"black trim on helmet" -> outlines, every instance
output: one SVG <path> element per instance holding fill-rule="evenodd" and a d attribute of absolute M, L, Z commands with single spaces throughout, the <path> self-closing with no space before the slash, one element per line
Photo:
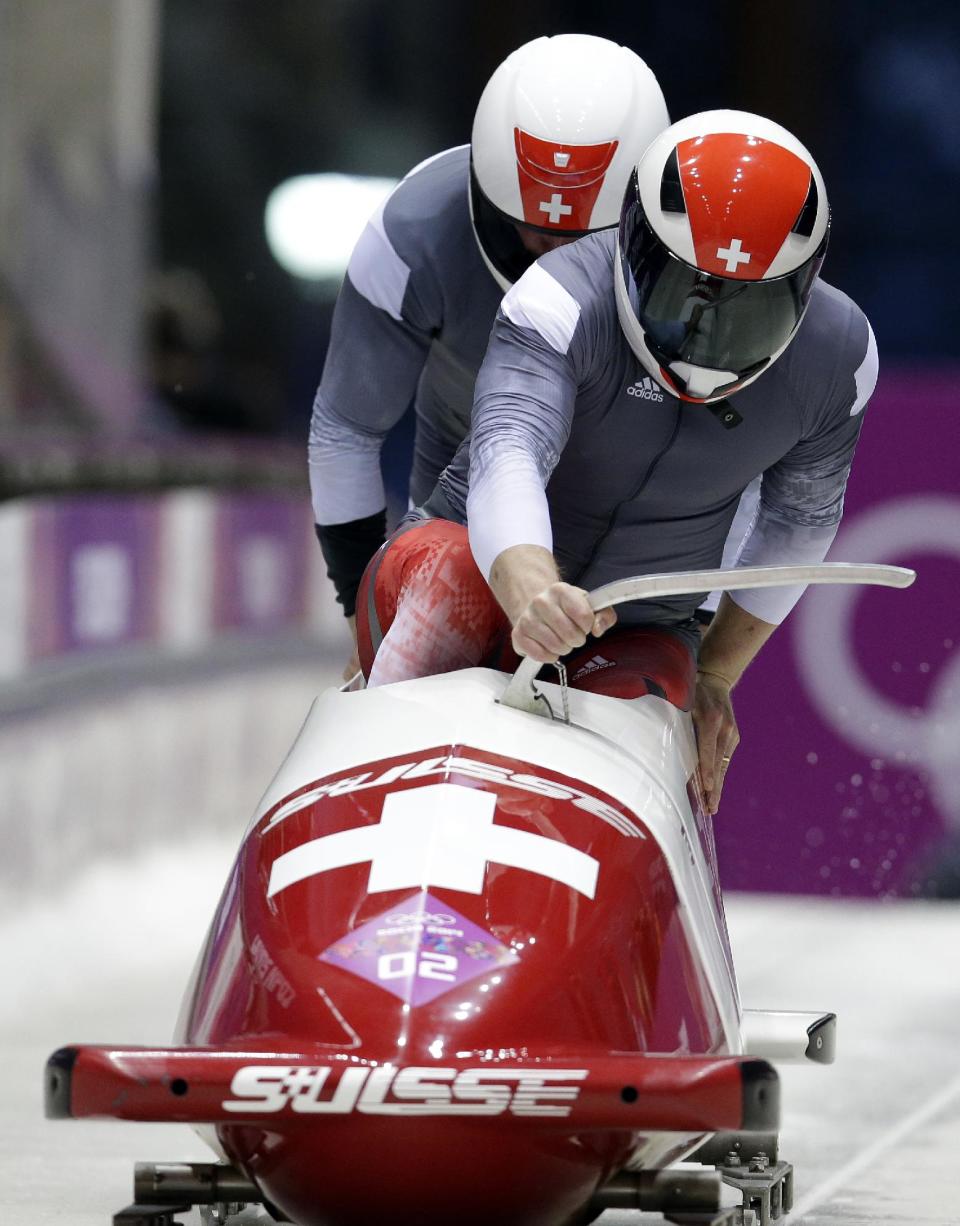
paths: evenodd
<path fill-rule="evenodd" d="M 479 186 L 471 160 L 470 173 L 470 194 L 473 225 L 478 240 L 486 257 L 496 270 L 510 283 L 516 282 L 537 257 L 525 248 L 515 227 L 514 221 L 506 217 L 492 205 Z"/>
<path fill-rule="evenodd" d="M 804 237 L 811 237 L 818 210 L 819 200 L 815 177 L 811 174 L 810 183 L 805 201 L 796 222 L 793 227 L 792 232 Z"/>
<path fill-rule="evenodd" d="M 662 211 L 683 214 L 687 212 L 680 174 L 677 149 L 674 147 L 665 165 L 661 179 L 660 196 L 660 203 Z"/>
<path fill-rule="evenodd" d="M 674 255 L 654 232 L 641 203 L 638 177 L 635 171 L 626 193 L 619 234 L 619 250 L 628 297 L 650 353 L 680 383 L 672 364 L 680 362 L 704 368 L 734 373 L 736 383 L 757 374 L 789 340 L 800 322 L 826 250 L 830 223 L 816 252 L 795 271 L 773 279 L 749 281 L 706 273 Z"/>

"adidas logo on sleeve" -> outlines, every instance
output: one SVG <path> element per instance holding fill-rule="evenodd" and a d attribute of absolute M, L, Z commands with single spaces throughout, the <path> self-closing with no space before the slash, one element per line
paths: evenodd
<path fill-rule="evenodd" d="M 645 376 L 626 389 L 628 395 L 651 401 L 663 402 L 665 398 L 663 391 L 650 376 Z"/>

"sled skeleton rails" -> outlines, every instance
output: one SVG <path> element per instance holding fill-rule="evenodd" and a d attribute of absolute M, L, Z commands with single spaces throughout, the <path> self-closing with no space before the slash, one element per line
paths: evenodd
<path fill-rule="evenodd" d="M 482 667 L 356 692 L 330 690 L 319 697 L 247 830 L 184 999 L 174 1047 L 71 1046 L 54 1052 L 45 1071 L 48 1116 L 182 1122 L 196 1126 L 221 1160 L 211 1164 L 138 1164 L 134 1203 L 115 1223 L 168 1226 L 193 1205 L 218 1222 L 247 1203 L 300 1226 L 369 1226 L 373 1224 L 548 1226 L 589 1222 L 607 1208 L 659 1211 L 670 1222 L 725 1226 L 778 1219 L 792 1204 L 792 1170 L 777 1153 L 778 1083 L 772 1060 L 833 1060 L 833 1014 L 745 1012 L 741 1008 L 720 893 L 711 822 L 703 811 L 691 715 L 653 691 L 631 701 L 535 680 L 537 665 L 525 660 L 512 679 Z M 696 572 L 629 579 L 591 594 L 594 608 L 650 596 L 808 582 L 911 584 L 914 572 L 892 566 L 829 565 Z M 724 1209 L 720 1183 L 735 1189 L 743 1203 Z"/>

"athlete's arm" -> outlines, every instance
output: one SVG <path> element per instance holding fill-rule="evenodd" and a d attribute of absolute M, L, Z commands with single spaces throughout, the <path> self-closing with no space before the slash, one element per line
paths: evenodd
<path fill-rule="evenodd" d="M 584 643 L 588 633 L 600 634 L 616 621 L 613 609 L 594 615 L 584 591 L 562 581 L 552 554 L 552 533 L 545 487 L 569 435 L 580 370 L 578 327 L 581 309 L 570 293 L 540 265 L 534 265 L 512 288 L 503 301 L 477 381 L 470 444 L 470 478 L 466 506 L 470 543 L 477 564 L 512 624 L 514 649 L 545 663 Z"/>
<path fill-rule="evenodd" d="M 866 319 L 854 308 L 850 318 L 852 333 L 840 349 L 833 392 L 808 409 L 807 433 L 782 459 L 763 474 L 758 508 L 736 558 L 736 566 L 822 563 L 835 536 L 843 512 L 843 498 L 865 409 L 876 383 L 878 371 L 876 344 Z M 709 812 L 717 810 L 726 768 L 740 740 L 729 694 L 757 653 L 800 598 L 803 586 L 725 593 L 702 642 L 693 715 L 697 731 L 701 774 Z"/>
<path fill-rule="evenodd" d="M 844 495 L 867 405 L 879 375 L 876 342 L 865 318 L 853 307 L 852 324 L 858 334 L 855 340 L 847 338 L 841 349 L 832 394 L 822 396 L 818 404 L 805 406 L 807 425 L 804 435 L 788 453 L 762 475 L 758 508 L 735 559 L 738 566 L 822 563 L 836 534 L 842 516 Z M 737 592 L 731 597 L 740 607 L 771 624 L 780 624 L 802 595 L 803 586 Z"/>
<path fill-rule="evenodd" d="M 314 405 L 309 442 L 310 483 L 317 534 L 338 599 L 348 617 L 354 613 L 357 586 L 367 562 L 385 538 L 386 501 L 380 466 L 380 452 L 385 436 L 412 402 L 434 332 L 431 315 L 434 309 L 426 270 L 411 270 L 392 247 L 380 210 L 369 222 L 356 246 L 335 308 L 328 356 Z"/>
<path fill-rule="evenodd" d="M 704 633 L 699 659 L 694 705 L 692 713 L 697 735 L 700 770 L 707 811 L 712 814 L 717 811 L 726 770 L 740 739 L 730 695 L 746 668 L 776 628 L 774 624 L 764 621 L 743 609 L 725 592 L 712 621 Z"/>

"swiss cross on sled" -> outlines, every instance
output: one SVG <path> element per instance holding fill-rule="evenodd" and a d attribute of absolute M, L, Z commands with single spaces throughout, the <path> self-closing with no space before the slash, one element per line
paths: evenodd
<path fill-rule="evenodd" d="M 518 888 L 529 894 L 521 879 L 529 876 L 560 885 L 589 900 L 595 898 L 601 859 L 591 852 L 604 837 L 646 839 L 638 823 L 607 798 L 553 774 L 520 769 L 523 764 L 466 749 L 457 755 L 427 756 L 417 761 L 376 763 L 370 771 L 314 784 L 270 810 L 262 826 L 270 868 L 265 890 L 269 901 L 286 900 L 297 885 L 315 880 L 323 891 L 331 888 L 328 875 L 341 868 L 366 870 L 365 892 L 369 897 L 412 888 L 420 891 L 379 910 L 350 930 L 340 932 L 318 957 L 416 1006 L 480 978 L 479 992 L 497 990 L 500 969 L 516 963 L 519 955 L 490 931 L 490 921 L 478 923 L 452 904 L 428 891 L 438 889 L 479 897 L 491 870 L 518 874 Z M 582 844 L 591 827 L 585 815 L 592 814 L 599 829 L 582 850 L 558 836 L 567 831 Z M 349 815 L 350 827 L 337 829 L 342 815 Z M 275 838 L 279 854 L 268 854 Z"/>
<path fill-rule="evenodd" d="M 588 897 L 593 898 L 599 865 L 596 859 L 557 840 L 494 823 L 497 795 L 455 783 L 439 783 L 387 794 L 383 801 L 381 822 L 316 838 L 280 856 L 272 866 L 267 896 L 272 897 L 299 880 L 343 866 L 370 862 L 369 894 L 417 885 L 431 885 L 480 895 L 488 862 L 519 868 L 565 883 Z"/>

